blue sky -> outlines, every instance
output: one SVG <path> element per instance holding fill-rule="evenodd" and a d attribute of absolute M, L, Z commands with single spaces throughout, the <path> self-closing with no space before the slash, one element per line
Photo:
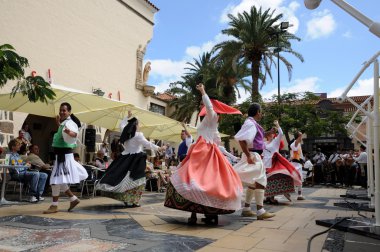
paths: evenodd
<path fill-rule="evenodd" d="M 155 23 L 153 37 L 147 48 L 145 61 L 151 61 L 152 67 L 148 84 L 156 86 L 156 91 L 161 92 L 168 88 L 170 82 L 180 80 L 180 76 L 185 72 L 186 62 L 193 62 L 193 58 L 198 58 L 203 52 L 208 51 L 217 43 L 227 38 L 220 31 L 228 26 L 227 13 L 235 14 L 249 9 L 253 5 L 266 9 L 270 8 L 284 14 L 284 21 L 288 21 L 294 25 L 287 30 L 302 38 L 301 42 L 294 41 L 292 45 L 294 50 L 302 54 L 305 59 L 304 64 L 291 55 L 287 55 L 288 60 L 293 64 L 293 74 L 290 82 L 284 65 L 280 66 L 281 93 L 288 92 L 326 92 L 330 98 L 340 96 L 359 71 L 363 64 L 367 60 L 380 50 L 380 38 L 369 32 L 367 27 L 362 24 L 329 0 L 323 0 L 320 6 L 314 10 L 307 10 L 302 0 L 182 0 L 178 1 L 160 0 L 151 0 L 160 10 L 155 16 Z M 347 0 L 347 2 L 375 22 L 380 22 L 380 0 Z M 373 77 L 373 69 L 371 66 L 360 78 L 348 95 L 366 95 L 372 93 Z M 264 98 L 270 98 L 273 94 L 277 94 L 277 70 L 273 67 L 273 80 L 268 79 L 266 84 L 260 91 Z M 243 93 L 241 101 L 250 95 Z"/>

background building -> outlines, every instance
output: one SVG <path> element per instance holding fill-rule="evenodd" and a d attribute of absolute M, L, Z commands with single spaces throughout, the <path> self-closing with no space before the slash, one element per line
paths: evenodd
<path fill-rule="evenodd" d="M 11 44 L 19 55 L 26 57 L 29 61 L 30 67 L 27 71 L 27 76 L 33 71 L 52 83 L 88 92 L 100 90 L 107 96 L 135 105 L 141 108 L 148 109 L 154 104 L 166 107 L 166 103 L 161 104 L 159 100 L 150 98 L 154 89 L 148 85 L 149 69 L 144 72 L 145 65 L 144 56 L 146 48 L 153 35 L 154 15 L 159 9 L 147 0 L 52 0 L 25 1 L 21 0 L 0 1 L 0 44 Z M 42 153 L 46 153 L 54 126 L 53 119 L 16 112 L 1 111 L 0 126 L 4 139 L 1 145 L 5 146 L 13 135 L 17 135 L 19 130 L 25 121 L 30 125 L 34 140 L 40 145 Z M 9 92 L 15 83 L 9 82 L 0 92 L 5 93 Z M 101 129 L 96 128 L 97 135 L 95 139 L 99 142 L 104 134 Z"/>

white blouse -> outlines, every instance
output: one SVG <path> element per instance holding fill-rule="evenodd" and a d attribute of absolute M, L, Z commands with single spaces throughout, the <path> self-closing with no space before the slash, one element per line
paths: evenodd
<path fill-rule="evenodd" d="M 255 123 L 254 125 L 254 120 L 252 117 L 248 117 L 245 121 L 241 128 L 235 136 L 234 135 L 235 140 L 240 141 L 246 141 L 249 149 L 253 147 L 253 141 L 257 133 L 257 129 Z"/>
<path fill-rule="evenodd" d="M 290 146 L 291 151 L 290 156 L 291 161 L 293 159 L 304 159 L 304 157 L 302 151 L 301 143 L 299 143 L 296 147 L 296 141 L 294 141 Z"/>
<path fill-rule="evenodd" d="M 278 128 L 278 135 L 270 142 L 265 141 L 265 146 L 263 152 L 263 163 L 265 168 L 268 169 L 272 167 L 272 158 L 275 152 L 279 152 L 279 149 L 281 141 L 283 134 L 283 132 L 281 128 Z"/>
<path fill-rule="evenodd" d="M 144 147 L 151 150 L 157 151 L 159 148 L 160 147 L 148 141 L 144 136 L 142 132 L 136 132 L 134 137 L 133 137 L 130 139 L 129 139 L 123 143 L 124 148 L 124 152 L 123 150 L 122 155 L 133 154 L 143 152 L 143 149 Z"/>
<path fill-rule="evenodd" d="M 214 144 L 219 145 L 221 144 L 221 140 L 220 135 L 218 131 L 218 116 L 214 110 L 211 102 L 207 94 L 206 94 L 201 97 L 206 108 L 206 114 L 204 118 L 200 124 L 197 128 L 197 133 L 199 138 L 201 136 L 204 138 L 207 143 L 216 143 Z"/>

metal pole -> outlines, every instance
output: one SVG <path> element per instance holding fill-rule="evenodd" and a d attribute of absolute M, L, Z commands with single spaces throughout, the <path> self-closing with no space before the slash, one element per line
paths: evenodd
<path fill-rule="evenodd" d="M 278 119 L 280 119 L 281 115 L 281 104 L 280 87 L 280 54 L 279 37 L 279 33 L 277 33 L 277 49 L 278 63 L 278 67 L 277 65 L 278 71 L 278 110 L 279 116 L 278 114 Z"/>
<path fill-rule="evenodd" d="M 375 212 L 376 226 L 380 226 L 380 168 L 379 138 L 379 81 L 379 64 L 378 60 L 374 60 L 374 106 L 373 111 L 374 117 L 373 121 L 374 151 L 375 183 Z"/>
<path fill-rule="evenodd" d="M 372 154 L 373 144 L 373 137 L 372 128 L 373 120 L 369 117 L 367 117 L 367 128 L 366 126 L 367 132 L 367 147 L 366 151 L 367 153 L 367 174 L 368 178 L 367 182 L 368 186 L 368 196 L 370 199 L 370 207 L 374 207 L 374 187 L 373 183 L 374 179 L 373 168 L 373 158 Z M 367 106 L 368 113 L 369 112 L 370 113 L 372 109 L 371 107 L 371 103 L 370 102 Z"/>

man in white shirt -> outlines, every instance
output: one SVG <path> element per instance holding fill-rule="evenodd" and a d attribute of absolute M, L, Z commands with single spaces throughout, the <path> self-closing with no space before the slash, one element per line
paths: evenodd
<path fill-rule="evenodd" d="M 327 162 L 328 162 L 328 164 L 331 168 L 332 169 L 331 176 L 331 182 L 332 184 L 336 184 L 336 179 L 339 178 L 338 170 L 337 169 L 336 162 L 340 157 L 339 153 L 336 150 L 335 152 L 331 154 Z"/>
<path fill-rule="evenodd" d="M 264 166 L 261 159 L 260 155 L 263 151 L 264 147 L 264 130 L 257 122 L 261 120 L 262 116 L 261 106 L 256 103 L 252 103 L 248 110 L 248 117 L 239 131 L 235 136 L 235 140 L 239 142 L 241 148 L 244 154 L 239 162 L 234 167 L 236 171 L 239 175 L 244 185 L 248 186 L 246 193 L 245 201 L 242 213 L 242 217 L 250 217 L 257 215 L 257 220 L 263 220 L 271 218 L 276 215 L 266 211 L 263 206 L 265 192 L 265 188 L 267 184 L 267 180 Z M 251 203 L 253 198 L 255 197 L 257 213 L 255 214 L 251 209 Z"/>
<path fill-rule="evenodd" d="M 360 168 L 360 184 L 365 188 L 367 188 L 367 158 L 366 147 L 363 145 L 361 145 L 360 148 L 360 152 L 359 156 L 355 157 L 353 157 L 355 161 L 359 164 Z"/>
<path fill-rule="evenodd" d="M 324 163 L 326 159 L 325 155 L 322 153 L 320 148 L 317 148 L 317 152 L 314 156 L 313 158 L 314 164 L 315 177 L 315 181 L 318 185 L 318 183 L 322 183 L 324 180 L 324 172 L 323 174 Z"/>

